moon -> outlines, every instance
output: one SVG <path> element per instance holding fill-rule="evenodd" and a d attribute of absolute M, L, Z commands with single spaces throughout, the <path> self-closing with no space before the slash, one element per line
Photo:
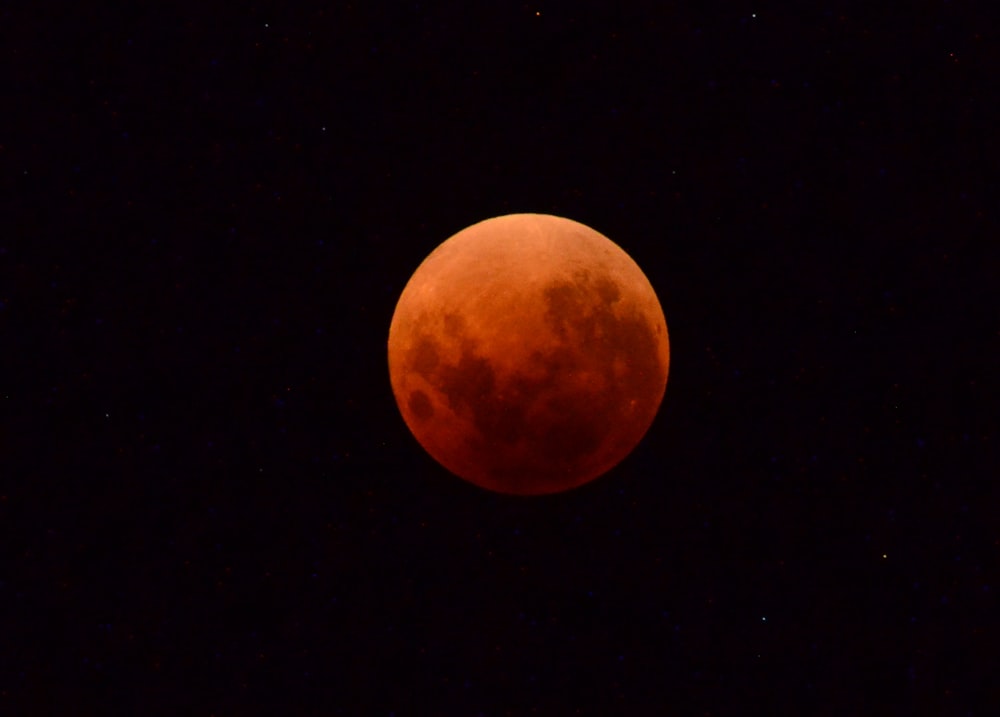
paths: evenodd
<path fill-rule="evenodd" d="M 513 495 L 541 495 L 566 491 L 588 483 L 620 463 L 642 439 L 657 414 L 665 392 L 669 363 L 669 337 L 663 311 L 648 278 L 622 248 L 600 233 L 574 220 L 545 214 L 510 214 L 475 223 L 441 243 L 417 268 L 399 298 L 389 329 L 388 362 L 391 386 L 404 421 L 421 446 L 448 471 L 486 490 Z"/>

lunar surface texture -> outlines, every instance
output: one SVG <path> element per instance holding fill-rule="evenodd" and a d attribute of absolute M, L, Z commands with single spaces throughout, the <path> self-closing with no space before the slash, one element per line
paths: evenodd
<path fill-rule="evenodd" d="M 388 351 L 390 382 L 404 421 L 422 447 L 448 471 L 487 490 L 516 495 L 539 495 L 566 491 L 593 480 L 618 464 L 636 447 L 656 416 L 665 392 L 669 362 L 669 340 L 664 314 L 651 284 L 636 263 L 616 244 L 595 230 L 569 219 L 543 214 L 514 214 L 488 219 L 464 229 L 442 243 L 419 266 L 401 293 L 389 330 Z"/>

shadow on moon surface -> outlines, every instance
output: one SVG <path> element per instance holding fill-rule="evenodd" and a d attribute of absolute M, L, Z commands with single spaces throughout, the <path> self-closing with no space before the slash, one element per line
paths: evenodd
<path fill-rule="evenodd" d="M 581 270 L 570 279 L 554 282 L 543 289 L 546 346 L 528 355 L 523 370 L 500 371 L 466 330 L 462 316 L 454 312 L 445 317 L 445 333 L 461 345 L 461 354 L 452 361 L 433 334 L 427 331 L 418 334 L 405 362 L 441 395 L 436 398 L 418 389 L 411 392 L 407 399 L 410 412 L 421 423 L 432 420 L 438 400 L 476 429 L 465 437 L 464 453 L 490 479 L 516 490 L 520 484 L 536 486 L 548 473 L 563 478 L 601 463 L 601 456 L 623 456 L 637 441 L 635 423 L 649 424 L 657 409 L 667 372 L 658 355 L 658 328 L 638 310 L 619 306 L 623 291 L 610 277 L 593 278 Z"/>

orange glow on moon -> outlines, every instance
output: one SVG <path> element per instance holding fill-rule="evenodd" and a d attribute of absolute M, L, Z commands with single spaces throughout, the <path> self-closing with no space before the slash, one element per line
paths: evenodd
<path fill-rule="evenodd" d="M 450 472 L 485 489 L 507 494 L 534 495 L 559 492 L 585 484 L 614 467 L 634 449 L 655 418 L 665 391 L 669 362 L 669 340 L 664 316 L 654 290 L 636 263 L 616 244 L 593 229 L 569 219 L 544 214 L 514 214 L 489 219 L 466 228 L 437 247 L 416 270 L 400 296 L 389 330 L 388 359 L 391 385 L 404 421 L 425 450 Z"/>

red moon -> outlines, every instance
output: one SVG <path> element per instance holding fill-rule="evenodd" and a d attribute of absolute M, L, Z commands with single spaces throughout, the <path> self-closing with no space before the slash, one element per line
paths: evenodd
<path fill-rule="evenodd" d="M 617 245 L 595 230 L 569 219 L 543 214 L 514 214 L 488 219 L 464 229 L 441 244 L 418 267 L 401 294 L 389 329 L 388 360 L 392 389 L 405 422 L 422 447 L 450 472 L 482 488 L 505 494 L 524 495 L 551 494 L 575 488 L 609 471 L 632 451 L 651 425 L 664 395 L 669 367 L 669 341 L 664 315 L 653 288 L 637 264 Z"/>

